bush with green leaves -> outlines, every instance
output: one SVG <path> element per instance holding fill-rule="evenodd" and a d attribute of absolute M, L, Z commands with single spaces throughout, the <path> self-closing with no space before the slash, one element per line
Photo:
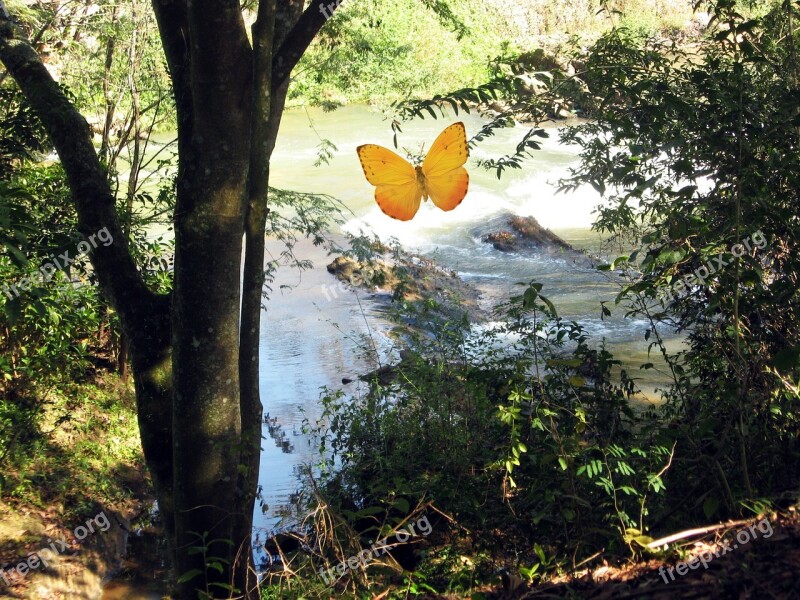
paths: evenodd
<path fill-rule="evenodd" d="M 664 504 L 664 479 L 672 454 L 656 424 L 654 411 L 634 410 L 635 384 L 602 344 L 597 348 L 579 324 L 561 320 L 538 283 L 532 282 L 504 308 L 495 327 L 475 329 L 464 319 L 448 319 L 432 299 L 400 307 L 398 331 L 404 349 L 399 364 L 376 371 L 366 392 L 350 397 L 341 392 L 324 395 L 322 419 L 309 427 L 316 434 L 324 460 L 321 490 L 329 506 L 352 511 L 391 506 L 393 499 L 404 497 L 411 506 L 425 500 L 455 519 L 452 526 L 442 521 L 444 543 L 436 547 L 424 574 L 440 591 L 452 584 L 451 573 L 440 561 L 466 538 L 481 556 L 480 577 L 490 577 L 490 564 L 505 563 L 532 580 L 603 550 L 624 557 L 643 548 L 653 513 L 658 513 Z M 476 574 L 459 583 L 462 592 L 477 583 Z"/>
<path fill-rule="evenodd" d="M 628 304 L 628 314 L 647 318 L 652 324 L 647 336 L 652 348 L 665 356 L 675 383 L 665 392 L 676 444 L 675 485 L 684 505 L 674 507 L 699 518 L 732 515 L 778 499 L 796 485 L 800 462 L 797 382 L 800 352 L 797 239 L 800 121 L 798 110 L 798 36 L 792 25 L 800 16 L 795 3 L 763 3 L 760 13 L 744 14 L 734 2 L 708 3 L 713 20 L 706 36 L 697 47 L 667 47 L 655 40 L 623 30 L 612 31 L 596 44 L 587 65 L 587 82 L 598 102 L 594 121 L 566 131 L 562 139 L 582 146 L 581 165 L 565 188 L 588 183 L 607 193 L 608 203 L 599 209 L 595 228 L 611 235 L 629 250 L 610 264 L 631 278 L 617 300 Z M 672 354 L 666 352 L 660 334 L 666 328 L 687 334 L 687 350 Z M 757 234 L 765 236 L 765 244 L 743 248 L 738 245 Z M 698 278 L 707 262 L 717 267 L 710 277 Z"/>
<path fill-rule="evenodd" d="M 69 211 L 69 196 L 63 171 L 59 164 L 38 163 L 47 148 L 41 129 L 19 94 L 13 89 L 3 88 L 0 92 L 4 100 L 0 114 L 0 128 L 5 134 L 0 150 L 0 239 L 4 246 L 0 252 L 0 282 L 4 286 L 0 298 L 0 440 L 3 444 L 2 458 L 13 461 L 39 434 L 39 420 L 43 407 L 42 392 L 53 387 L 83 380 L 93 369 L 92 357 L 103 352 L 101 331 L 109 321 L 96 290 L 92 285 L 75 285 L 71 279 L 82 276 L 87 284 L 85 264 L 80 261 L 65 272 L 57 272 L 49 282 L 42 278 L 39 269 L 54 254 L 67 251 L 74 257 L 77 240 L 75 216 Z M 31 287 L 16 285 L 24 280 L 32 281 Z"/>

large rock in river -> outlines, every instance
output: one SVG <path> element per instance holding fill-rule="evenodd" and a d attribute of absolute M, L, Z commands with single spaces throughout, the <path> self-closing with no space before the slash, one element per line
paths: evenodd
<path fill-rule="evenodd" d="M 533 216 L 523 217 L 516 215 L 506 214 L 492 220 L 483 228 L 483 232 L 477 232 L 483 242 L 492 244 L 494 248 L 502 252 L 513 252 L 517 253 L 532 252 L 543 252 L 553 255 L 560 255 L 582 266 L 593 267 L 597 262 L 583 250 L 577 249 L 548 229 L 541 226 Z"/>

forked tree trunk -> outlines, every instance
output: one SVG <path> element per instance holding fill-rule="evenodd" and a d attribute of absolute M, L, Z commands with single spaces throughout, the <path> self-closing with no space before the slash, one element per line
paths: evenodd
<path fill-rule="evenodd" d="M 17 30 L 0 0 L 0 58 L 42 120 L 63 164 L 78 213 L 80 232 L 87 236 L 107 227 L 115 243 L 98 247 L 90 256 L 102 289 L 117 312 L 129 342 L 137 400 L 138 418 L 145 456 L 152 474 L 177 573 L 179 598 L 193 600 L 202 592 L 216 598 L 237 597 L 257 598 L 250 543 L 261 439 L 258 350 L 264 270 L 264 244 L 270 157 L 275 145 L 291 71 L 326 20 L 314 3 L 303 13 L 303 0 L 261 0 L 250 46 L 237 0 L 154 0 L 153 4 L 173 84 L 178 120 L 178 194 L 175 217 L 176 247 L 174 290 L 168 297 L 149 292 L 135 266 L 116 215 L 114 198 L 92 143 L 86 121 L 67 100 L 21 32 Z M 244 273 L 240 282 L 244 239 Z"/>

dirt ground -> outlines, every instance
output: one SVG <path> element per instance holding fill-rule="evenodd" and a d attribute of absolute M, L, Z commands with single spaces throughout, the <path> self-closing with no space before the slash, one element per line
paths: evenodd
<path fill-rule="evenodd" d="M 719 529 L 675 542 L 686 552 L 682 557 L 668 560 L 654 560 L 618 567 L 603 566 L 579 573 L 575 576 L 531 587 L 522 582 L 504 581 L 504 589 L 486 597 L 516 599 L 575 598 L 597 600 L 647 599 L 666 600 L 675 598 L 705 600 L 728 598 L 740 600 L 751 599 L 800 599 L 800 513 L 795 509 L 784 513 L 768 515 L 766 525 L 762 519 Z M 701 554 L 706 558 L 705 565 L 700 559 Z"/>

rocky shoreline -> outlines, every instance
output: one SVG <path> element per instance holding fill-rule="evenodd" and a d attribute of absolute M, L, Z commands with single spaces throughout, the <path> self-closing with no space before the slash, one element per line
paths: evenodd
<path fill-rule="evenodd" d="M 451 318 L 465 312 L 471 323 L 480 323 L 489 320 L 489 311 L 480 305 L 481 293 L 472 285 L 461 279 L 456 272 L 439 266 L 431 259 L 374 243 L 372 247 L 373 255 L 368 259 L 360 260 L 349 254 L 340 255 L 327 265 L 327 271 L 337 279 L 343 293 L 348 287 L 364 289 L 372 293 L 372 299 L 389 303 L 401 301 L 412 304 L 429 302 L 429 307 L 443 316 Z M 523 217 L 507 213 L 493 219 L 473 232 L 475 236 L 500 252 L 542 254 L 563 259 L 580 268 L 593 269 L 602 261 L 584 250 L 576 248 L 548 229 L 541 226 L 534 217 Z M 330 288 L 327 293 L 336 293 L 336 288 Z"/>

